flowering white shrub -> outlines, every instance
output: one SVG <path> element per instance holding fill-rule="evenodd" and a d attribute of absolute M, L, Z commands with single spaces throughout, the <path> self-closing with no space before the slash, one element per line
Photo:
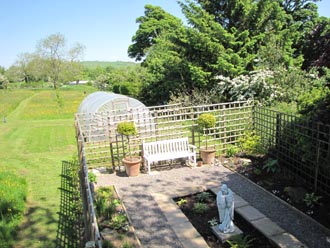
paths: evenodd
<path fill-rule="evenodd" d="M 0 89 L 7 89 L 7 87 L 9 82 L 6 76 L 5 76 L 1 74 L 0 75 Z"/>
<path fill-rule="evenodd" d="M 274 72 L 269 70 L 260 70 L 256 71 L 252 71 L 247 75 L 241 75 L 237 77 L 232 79 L 225 77 L 221 75 L 216 77 L 219 81 L 217 89 L 218 93 L 226 96 L 228 100 L 232 101 L 251 100 L 257 100 L 263 103 L 271 103 L 282 95 L 280 87 L 277 86 L 271 83 L 271 80 L 266 80 L 274 77 Z"/>

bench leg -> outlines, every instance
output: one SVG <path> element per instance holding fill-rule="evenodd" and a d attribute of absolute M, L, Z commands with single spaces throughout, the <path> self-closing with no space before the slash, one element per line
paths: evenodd
<path fill-rule="evenodd" d="M 150 176 L 151 173 L 150 164 L 149 160 L 147 164 L 148 164 L 148 173 Z"/>
<path fill-rule="evenodd" d="M 196 163 L 196 153 L 193 155 L 194 166 L 195 168 L 197 164 Z"/>

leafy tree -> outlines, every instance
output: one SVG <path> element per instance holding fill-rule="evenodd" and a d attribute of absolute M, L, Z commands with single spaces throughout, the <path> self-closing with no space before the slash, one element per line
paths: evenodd
<path fill-rule="evenodd" d="M 67 52 L 66 47 L 66 42 L 65 38 L 62 34 L 58 33 L 49 36 L 38 43 L 37 48 L 37 52 L 38 56 L 42 59 L 43 63 L 43 70 L 47 72 L 47 74 L 51 81 L 55 89 L 58 87 L 58 84 L 65 71 L 65 68 L 69 65 L 73 67 L 78 68 L 79 67 L 74 65 L 75 61 L 83 54 L 84 46 L 77 44 Z"/>
<path fill-rule="evenodd" d="M 312 67 L 322 67 L 322 66 L 330 68 L 330 18 L 326 18 L 322 17 L 318 21 L 316 25 L 310 33 L 306 35 L 305 40 L 305 44 L 303 48 L 304 57 L 305 59 L 303 64 L 303 68 L 308 69 Z"/>
<path fill-rule="evenodd" d="M 5 67 L 1 66 L 0 67 L 0 74 L 4 74 L 6 70 Z"/>
<path fill-rule="evenodd" d="M 145 15 L 137 18 L 135 22 L 139 23 L 139 28 L 135 34 L 132 39 L 133 44 L 129 46 L 128 51 L 129 56 L 136 59 L 137 61 L 141 61 L 145 56 L 148 52 L 149 48 L 156 43 L 157 38 L 164 32 L 171 30 L 175 30 L 183 24 L 180 19 L 166 12 L 161 8 L 157 6 L 148 5 L 145 6 Z"/>

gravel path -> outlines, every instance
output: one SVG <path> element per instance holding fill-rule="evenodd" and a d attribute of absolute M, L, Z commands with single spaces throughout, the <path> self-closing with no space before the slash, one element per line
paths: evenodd
<path fill-rule="evenodd" d="M 161 193 L 172 192 L 178 189 L 188 187 L 202 186 L 207 188 L 219 186 L 222 182 L 227 184 L 233 191 L 281 227 L 298 238 L 302 242 L 312 248 L 323 248 L 330 247 L 330 241 L 328 240 L 330 236 L 329 230 L 323 228 L 308 217 L 294 210 L 285 203 L 238 174 L 231 171 L 221 166 L 206 166 L 199 168 L 195 168 L 183 167 L 160 171 L 159 174 L 153 175 L 142 174 L 137 177 L 127 177 L 125 173 L 116 174 L 99 174 L 97 186 L 115 185 L 120 195 L 140 241 L 143 247 L 183 247 L 175 233 L 168 223 L 164 215 L 151 195 L 151 193 Z"/>

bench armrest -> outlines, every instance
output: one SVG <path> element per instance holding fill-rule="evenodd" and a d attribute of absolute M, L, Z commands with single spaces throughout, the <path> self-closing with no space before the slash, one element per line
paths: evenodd
<path fill-rule="evenodd" d="M 193 151 L 194 151 L 198 148 L 194 145 L 189 144 L 189 147 L 193 149 Z"/>

